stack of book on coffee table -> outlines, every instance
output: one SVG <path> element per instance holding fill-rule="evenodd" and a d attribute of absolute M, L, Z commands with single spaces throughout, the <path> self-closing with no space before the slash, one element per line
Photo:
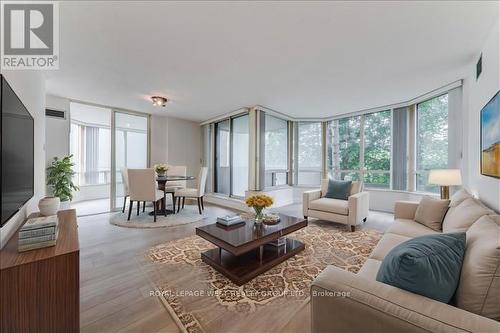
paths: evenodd
<path fill-rule="evenodd" d="M 233 215 L 227 215 L 222 217 L 218 217 L 216 222 L 225 226 L 229 226 L 241 223 L 243 222 L 242 218 L 237 214 Z"/>
<path fill-rule="evenodd" d="M 56 245 L 58 227 L 57 229 L 58 221 L 57 214 L 51 216 L 47 216 L 30 218 L 20 229 L 18 235 L 18 251 L 22 252 L 42 248 Z"/>

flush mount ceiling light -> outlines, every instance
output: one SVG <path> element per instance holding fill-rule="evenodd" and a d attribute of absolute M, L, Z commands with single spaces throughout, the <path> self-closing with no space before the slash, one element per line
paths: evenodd
<path fill-rule="evenodd" d="M 153 105 L 158 106 L 160 106 L 165 107 L 168 100 L 167 99 L 167 98 L 160 96 L 152 96 L 151 98 Z"/>

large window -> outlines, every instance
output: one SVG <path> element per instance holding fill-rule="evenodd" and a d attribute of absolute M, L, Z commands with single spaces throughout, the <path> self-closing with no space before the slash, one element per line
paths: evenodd
<path fill-rule="evenodd" d="M 390 184 L 391 140 L 391 110 L 385 111 L 335 120 L 328 123 L 327 132 L 327 165 L 330 174 L 334 179 L 349 180 L 363 180 L 366 187 L 389 188 Z"/>
<path fill-rule="evenodd" d="M 329 122 L 327 129 L 327 165 L 331 175 L 334 179 L 349 180 L 358 180 L 361 178 L 360 169 L 360 150 L 361 116 L 340 119 Z"/>
<path fill-rule="evenodd" d="M 371 113 L 364 116 L 364 170 L 364 183 L 366 187 L 389 188 L 391 184 L 390 179 L 391 149 L 391 110 L 374 113 Z"/>
<path fill-rule="evenodd" d="M 391 189 L 397 191 L 437 192 L 439 187 L 427 183 L 429 170 L 456 167 L 456 151 L 449 152 L 448 139 L 456 140 L 456 132 L 448 133 L 448 120 L 455 111 L 455 97 L 460 98 L 460 86 L 442 95 L 417 103 L 402 103 L 396 107 L 371 113 L 367 112 L 328 121 L 296 121 L 280 119 L 259 109 L 253 118 L 248 115 L 232 117 L 207 126 L 213 129 L 213 134 L 206 130 L 206 137 L 210 142 L 205 150 L 210 153 L 203 160 L 211 160 L 210 165 L 214 166 L 214 191 L 230 196 L 243 197 L 250 181 L 261 189 L 287 184 L 311 187 L 317 187 L 326 173 L 332 178 L 342 180 L 362 181 L 367 189 Z M 256 119 L 255 127 L 248 120 Z M 255 156 L 255 160 L 249 160 L 249 156 Z M 449 97 L 451 106 L 450 114 L 448 102 Z M 250 109 L 250 116 L 254 115 Z"/>
<path fill-rule="evenodd" d="M 448 93 L 418 104 L 417 105 L 417 119 L 416 150 L 416 187 L 417 191 L 430 192 L 438 192 L 438 186 L 428 184 L 428 178 L 429 170 L 448 168 Z"/>
<path fill-rule="evenodd" d="M 70 152 L 74 157 L 74 181 L 77 186 L 99 185 L 109 185 L 111 181 L 111 109 L 104 108 L 77 103 L 70 103 L 71 120 L 70 141 Z M 102 191 L 102 197 L 110 196 L 107 189 Z"/>
<path fill-rule="evenodd" d="M 319 122 L 297 122 L 296 134 L 297 138 L 296 142 L 295 171 L 295 184 L 302 185 L 319 185 L 321 181 L 322 165 L 322 147 L 321 143 L 322 139 L 322 124 Z"/>
<path fill-rule="evenodd" d="M 288 121 L 265 114 L 265 127 L 264 131 L 265 135 L 265 187 L 283 185 L 287 184 L 288 162 Z"/>

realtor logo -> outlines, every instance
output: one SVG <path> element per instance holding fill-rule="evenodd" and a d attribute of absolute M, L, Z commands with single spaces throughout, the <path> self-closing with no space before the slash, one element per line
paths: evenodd
<path fill-rule="evenodd" d="M 54 1 L 38 1 L 34 2 L 22 1 L 2 1 L 1 10 L 2 24 L 1 47 L 1 63 L 2 69 L 58 69 L 59 65 L 59 12 L 58 3 Z"/>

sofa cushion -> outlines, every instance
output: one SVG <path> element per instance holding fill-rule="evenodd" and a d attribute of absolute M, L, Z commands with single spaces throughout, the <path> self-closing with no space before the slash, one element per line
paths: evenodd
<path fill-rule="evenodd" d="M 421 200 L 415 214 L 415 221 L 416 221 L 434 230 L 438 231 L 442 231 L 442 223 L 449 206 L 449 200 L 444 200 L 438 199 L 428 196 L 424 196 Z"/>
<path fill-rule="evenodd" d="M 383 261 L 377 274 L 376 280 L 441 302 L 447 303 L 451 300 L 457 288 L 466 244 L 466 233 L 439 234 L 420 236 L 409 240 L 395 247 L 387 255 Z"/>
<path fill-rule="evenodd" d="M 327 193 L 326 193 L 325 197 L 328 198 L 334 199 L 347 200 L 350 195 L 351 188 L 352 182 L 350 181 L 339 181 L 331 179 L 330 178 L 328 185 Z"/>
<path fill-rule="evenodd" d="M 350 195 L 353 195 L 362 192 L 363 188 L 363 183 L 359 181 L 352 181 L 351 190 Z"/>
<path fill-rule="evenodd" d="M 359 181 L 352 181 L 350 196 L 358 193 L 362 191 L 363 189 L 363 182 Z M 321 180 L 321 196 L 324 198 L 328 190 L 328 186 L 329 180 L 330 179 L 326 178 Z"/>
<path fill-rule="evenodd" d="M 309 204 L 309 209 L 321 211 L 344 215 L 348 215 L 349 212 L 348 207 L 348 201 L 344 200 L 325 198 L 321 198 L 311 201 Z"/>
<path fill-rule="evenodd" d="M 456 306 L 467 311 L 496 320 L 500 320 L 500 215 L 495 216 L 491 215 L 482 217 L 467 230 L 466 250 L 459 285 L 455 297 Z"/>
<path fill-rule="evenodd" d="M 375 280 L 382 261 L 370 258 L 366 260 L 366 261 L 358 272 L 357 274 L 367 279 L 371 280 Z"/>
<path fill-rule="evenodd" d="M 371 254 L 369 258 L 378 260 L 382 261 L 391 250 L 398 245 L 412 238 L 408 237 L 390 233 L 386 233 L 375 247 Z"/>
<path fill-rule="evenodd" d="M 473 198 L 466 199 L 456 206 L 449 209 L 444 219 L 442 227 L 443 227 L 443 232 L 466 231 L 471 225 L 481 217 L 488 214 L 493 214 L 494 212 L 483 205 L 480 202 Z"/>
<path fill-rule="evenodd" d="M 434 234 L 438 233 L 438 232 L 424 225 L 409 219 L 395 219 L 394 221 L 388 229 L 387 232 L 411 238 L 424 235 L 430 234 Z"/>
<path fill-rule="evenodd" d="M 454 193 L 450 199 L 450 205 L 448 206 L 453 207 L 458 206 L 460 203 L 467 199 L 472 198 L 472 195 L 465 189 L 463 188 Z"/>

